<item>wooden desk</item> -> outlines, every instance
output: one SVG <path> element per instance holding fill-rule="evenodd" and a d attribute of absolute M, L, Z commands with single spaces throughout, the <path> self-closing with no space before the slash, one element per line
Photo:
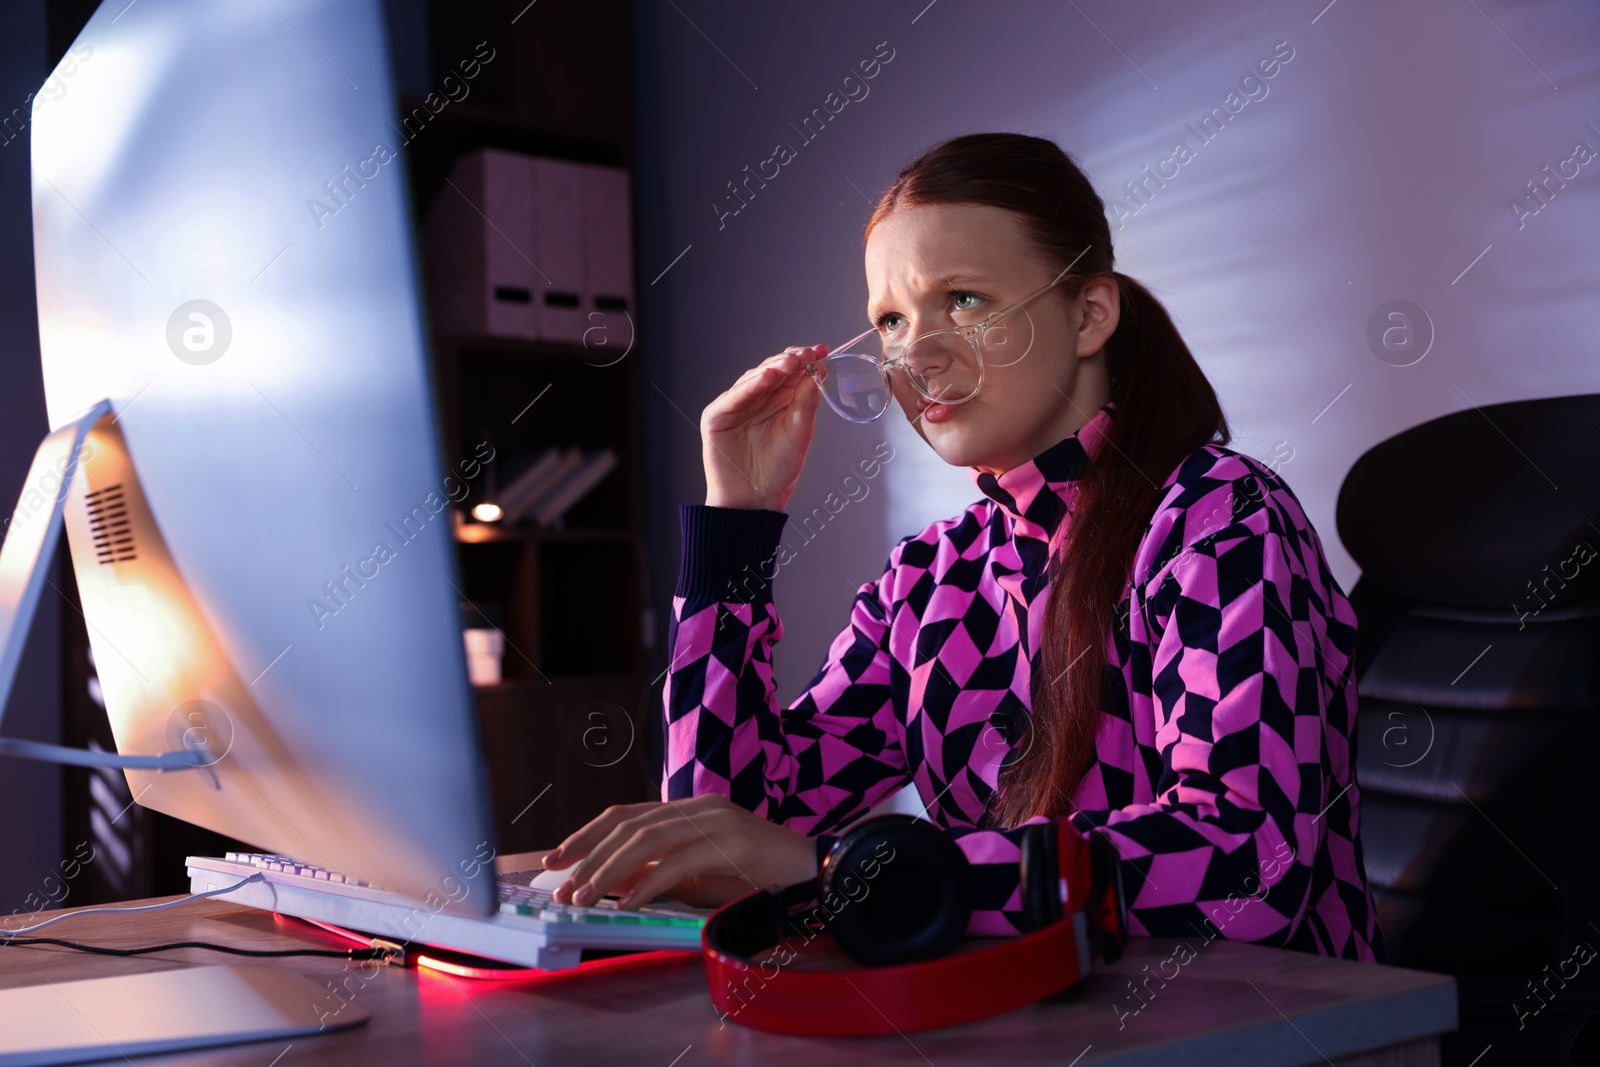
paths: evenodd
<path fill-rule="evenodd" d="M 306 957 L 274 961 L 329 987 L 329 1012 L 340 1007 L 333 991 L 372 1014 L 370 1023 L 354 1031 L 183 1054 L 182 1063 L 290 1067 L 305 1063 L 607 1065 L 662 1067 L 738 1064 L 850 1067 L 869 1064 L 1023 1065 L 1299 1065 L 1337 1062 L 1342 1067 L 1408 1067 L 1439 1064 L 1437 1034 L 1456 1027 L 1455 983 L 1448 977 L 1197 937 L 1187 940 L 1193 954 L 1178 952 L 1178 939 L 1132 939 L 1125 958 L 1050 1000 L 977 1023 L 892 1038 L 810 1039 L 772 1035 L 718 1019 L 711 1006 L 703 967 L 697 954 L 675 954 L 667 959 L 603 961 L 602 967 L 492 984 L 426 972 Z M 139 916 L 90 916 L 49 930 L 52 936 L 121 947 L 189 939 L 253 948 L 347 947 L 347 943 L 296 921 L 213 899 Z M 182 949 L 159 957 L 100 957 L 54 947 L 0 947 L 0 988 L 238 960 L 218 953 Z M 1124 1014 L 1140 1004 L 1128 990 L 1136 980 L 1147 1003 L 1136 1015 Z M 178 1062 L 180 1057 L 150 1057 L 139 1064 Z"/>

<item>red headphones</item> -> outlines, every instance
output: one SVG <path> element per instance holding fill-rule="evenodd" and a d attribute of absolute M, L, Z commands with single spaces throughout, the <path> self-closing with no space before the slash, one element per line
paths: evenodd
<path fill-rule="evenodd" d="M 709 918 L 701 934 L 711 998 L 720 1015 L 765 1031 L 816 1036 L 878 1035 L 948 1026 L 1004 1012 L 1045 998 L 1083 979 L 1096 955 L 1109 964 L 1119 958 L 1128 926 L 1119 866 L 1112 844 L 1099 834 L 1082 834 L 1064 818 L 1025 828 L 1020 863 L 1024 933 L 991 947 L 951 954 L 964 935 L 972 914 L 971 866 L 955 841 L 931 822 L 895 813 L 862 821 L 839 838 L 825 856 L 816 879 L 780 889 L 759 890 L 722 907 Z M 825 933 L 858 968 L 819 970 L 791 966 L 819 933 Z"/>

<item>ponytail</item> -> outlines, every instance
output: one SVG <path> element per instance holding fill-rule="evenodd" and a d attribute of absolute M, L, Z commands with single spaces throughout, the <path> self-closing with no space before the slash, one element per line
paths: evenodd
<path fill-rule="evenodd" d="M 1050 548 L 1054 576 L 1046 603 L 1039 668 L 1033 673 L 1032 710 L 1021 756 L 1005 768 L 992 817 L 999 825 L 1014 825 L 1034 815 L 1071 813 L 1070 797 L 1095 760 L 1095 740 L 1103 708 L 1125 702 L 1124 682 L 1110 658 L 1117 610 L 1131 575 L 1135 553 L 1157 503 L 1164 480 L 1190 452 L 1212 440 L 1228 441 L 1228 428 L 1214 392 L 1160 302 L 1139 281 L 1117 273 L 1121 313 L 1107 350 L 1113 409 L 1108 438 L 1080 485 L 1070 521 L 1063 521 Z"/>

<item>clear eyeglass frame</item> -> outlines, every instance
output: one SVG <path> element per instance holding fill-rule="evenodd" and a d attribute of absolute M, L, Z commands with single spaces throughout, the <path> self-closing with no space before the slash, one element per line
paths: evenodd
<path fill-rule="evenodd" d="M 905 358 L 897 354 L 884 361 L 868 353 L 853 353 L 846 350 L 863 339 L 878 332 L 874 325 L 847 341 L 829 348 L 829 355 L 807 366 L 806 371 L 814 380 L 831 407 L 842 417 L 852 422 L 867 423 L 881 418 L 892 407 L 893 389 L 888 372 L 898 367 L 905 369 L 908 382 L 927 400 L 938 403 L 963 403 L 973 398 L 981 388 L 984 364 L 980 344 L 983 335 L 1007 317 L 1055 286 L 1065 277 L 1078 277 L 1070 273 L 1077 259 L 1053 279 L 1022 297 L 989 314 L 976 323 L 929 331 L 893 346 L 890 350 L 899 353 L 929 338 L 950 335 L 958 336 L 971 347 L 978 375 L 972 393 L 956 401 L 930 392 L 910 371 Z M 868 418 L 860 418 L 845 411 L 830 396 L 817 372 L 817 368 L 839 359 L 865 359 L 878 365 L 882 372 L 886 389 L 885 401 L 881 410 Z M 999 366 L 1010 366 L 1024 358 L 1020 356 L 1012 363 Z"/>

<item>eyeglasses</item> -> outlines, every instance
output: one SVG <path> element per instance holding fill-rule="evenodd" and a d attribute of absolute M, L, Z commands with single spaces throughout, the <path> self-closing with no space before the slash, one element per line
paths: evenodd
<path fill-rule="evenodd" d="M 1035 334 L 1033 321 L 1023 307 L 1069 275 L 1081 254 L 1048 283 L 974 323 L 930 331 L 905 342 L 874 327 L 829 350 L 830 355 L 805 367 L 833 409 L 845 419 L 860 423 L 875 421 L 887 411 L 893 394 L 889 372 L 899 367 L 924 399 L 945 405 L 969 401 L 981 387 L 985 367 L 1004 367 L 1016 364 L 1030 352 Z M 870 337 L 862 351 L 847 350 Z"/>

